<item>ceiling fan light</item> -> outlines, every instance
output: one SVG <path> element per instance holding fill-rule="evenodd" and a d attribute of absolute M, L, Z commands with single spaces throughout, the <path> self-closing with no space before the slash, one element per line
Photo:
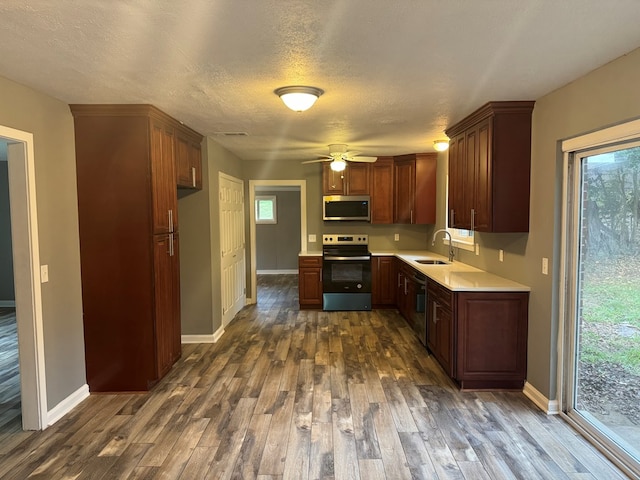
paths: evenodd
<path fill-rule="evenodd" d="M 344 171 L 346 167 L 346 161 L 345 161 L 341 159 L 336 159 L 331 162 L 330 165 L 331 170 L 339 172 Z"/>
<path fill-rule="evenodd" d="M 274 93 L 279 96 L 286 106 L 292 110 L 298 112 L 300 112 L 308 110 L 324 92 L 324 91 L 316 87 L 304 86 L 289 86 L 276 89 Z"/>
<path fill-rule="evenodd" d="M 449 147 L 449 141 L 444 139 L 442 139 L 434 141 L 434 149 L 439 152 L 441 152 L 446 151 Z"/>

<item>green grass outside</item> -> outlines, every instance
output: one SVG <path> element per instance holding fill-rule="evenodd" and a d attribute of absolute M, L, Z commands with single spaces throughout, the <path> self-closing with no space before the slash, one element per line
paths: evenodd
<path fill-rule="evenodd" d="M 612 272 L 594 272 L 590 275 L 586 275 L 582 291 L 583 292 L 581 342 L 580 360 L 595 364 L 606 362 L 622 365 L 630 373 L 640 376 L 640 332 L 635 329 L 640 329 L 640 273 L 631 269 L 626 275 Z"/>

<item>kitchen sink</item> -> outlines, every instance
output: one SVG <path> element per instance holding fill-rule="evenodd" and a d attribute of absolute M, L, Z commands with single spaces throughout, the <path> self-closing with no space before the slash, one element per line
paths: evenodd
<path fill-rule="evenodd" d="M 445 261 L 434 259 L 421 259 L 415 261 L 420 264 L 433 265 L 446 265 L 450 263 Z"/>

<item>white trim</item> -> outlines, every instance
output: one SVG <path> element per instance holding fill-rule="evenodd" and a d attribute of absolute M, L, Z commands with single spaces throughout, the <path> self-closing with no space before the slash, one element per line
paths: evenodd
<path fill-rule="evenodd" d="M 249 191 L 250 199 L 249 203 L 250 209 L 250 265 L 251 287 L 251 303 L 255 303 L 257 298 L 256 292 L 257 288 L 256 257 L 256 235 L 255 212 L 255 201 L 256 191 L 264 187 L 298 187 L 300 191 L 301 227 L 301 251 L 307 251 L 307 221 L 306 190 L 306 180 L 249 180 Z"/>
<path fill-rule="evenodd" d="M 12 249 L 14 270 L 15 300 L 17 315 L 18 342 L 20 367 L 22 426 L 24 430 L 41 430 L 48 425 L 42 302 L 36 188 L 33 134 L 0 125 L 0 138 L 6 139 L 8 144 L 7 149 L 12 237 Z"/>
<path fill-rule="evenodd" d="M 610 143 L 614 143 L 636 138 L 640 135 L 640 119 L 617 125 L 569 139 L 562 141 L 562 152 L 572 152 L 581 150 L 587 148 L 591 148 Z"/>
<path fill-rule="evenodd" d="M 556 400 L 548 400 L 545 396 L 529 383 L 526 381 L 523 390 L 523 394 L 528 398 L 539 408 L 547 414 L 554 415 L 560 413 L 558 401 Z"/>
<path fill-rule="evenodd" d="M 53 409 L 48 412 L 48 422 L 47 426 L 49 427 L 53 425 L 87 398 L 90 396 L 88 384 L 84 384 L 74 392 L 59 403 Z"/>
<path fill-rule="evenodd" d="M 220 327 L 217 331 L 212 334 L 206 334 L 184 335 L 181 336 L 181 343 L 184 344 L 212 343 L 216 343 L 222 336 L 225 332 L 224 328 Z"/>
<path fill-rule="evenodd" d="M 6 300 L 4 301 L 0 301 L 0 307 L 4 307 L 15 308 L 16 305 L 15 300 Z"/>
<path fill-rule="evenodd" d="M 298 269 L 280 269 L 278 270 L 256 270 L 256 274 L 269 275 L 290 274 L 298 274 Z"/>

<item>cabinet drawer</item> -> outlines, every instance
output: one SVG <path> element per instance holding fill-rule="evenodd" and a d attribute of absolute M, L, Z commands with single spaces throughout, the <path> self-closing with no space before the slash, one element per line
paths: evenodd
<path fill-rule="evenodd" d="M 322 265 L 322 257 L 320 256 L 299 256 L 299 267 L 321 267 Z"/>
<path fill-rule="evenodd" d="M 453 301 L 453 292 L 449 290 L 443 286 L 434 282 L 429 282 L 428 287 L 428 295 L 434 299 L 439 305 L 447 307 L 450 311 Z"/>

